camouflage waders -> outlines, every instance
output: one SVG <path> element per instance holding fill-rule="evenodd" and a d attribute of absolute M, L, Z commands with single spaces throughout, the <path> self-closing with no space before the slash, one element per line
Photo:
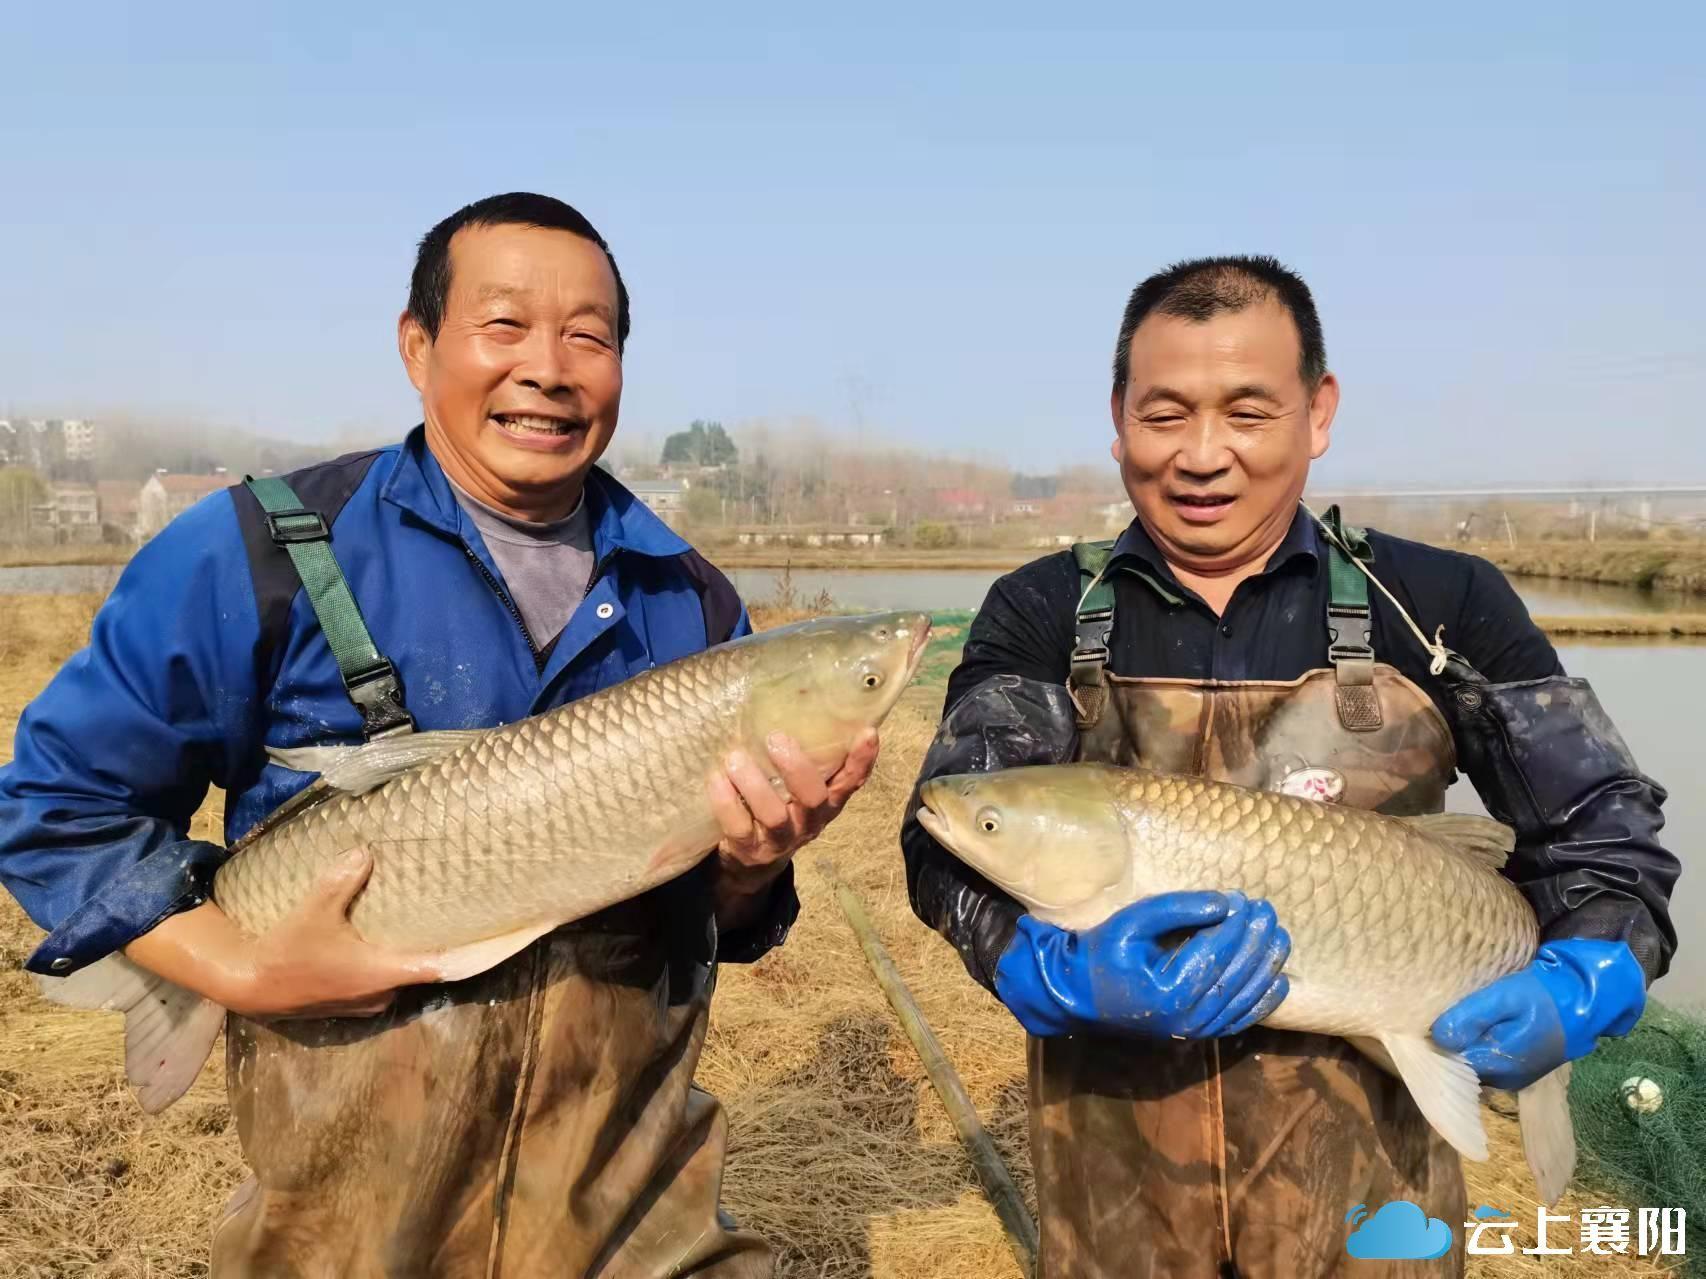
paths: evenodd
<path fill-rule="evenodd" d="M 1457 1229 L 1467 1208 L 1459 1155 L 1431 1129 L 1400 1082 L 1338 1038 L 1255 1028 L 1239 1036 L 1203 1041 L 1146 1042 L 1080 1035 L 1029 1040 L 1031 1141 L 1041 1219 L 1041 1279 L 1309 1279 L 1316 1276 L 1462 1275 L 1462 1249 L 1430 1262 L 1355 1260 L 1346 1255 L 1347 1211 L 1405 1197 Z M 1287 683 L 1125 678 L 1104 671 L 1114 601 L 1088 546 L 1079 552 L 1088 588 L 1080 609 L 1071 683 L 1081 731 L 1079 758 L 1197 775 L 1395 814 L 1439 812 L 1456 762 L 1451 732 L 1431 699 L 1395 669 L 1377 662 L 1368 641 L 1368 607 L 1357 569 L 1335 550 L 1331 664 Z"/>
<path fill-rule="evenodd" d="M 727 1122 L 717 1102 L 691 1083 L 706 1030 L 713 975 L 709 922 L 689 909 L 672 919 L 651 896 L 549 935 L 497 968 L 464 982 L 405 990 L 392 1010 L 377 1018 L 261 1023 L 233 1016 L 227 1026 L 228 1087 L 244 1155 L 254 1174 L 236 1193 L 214 1235 L 213 1279 L 286 1276 L 308 1279 L 399 1279 L 499 1277 L 764 1279 L 773 1272 L 769 1250 L 718 1211 Z"/>

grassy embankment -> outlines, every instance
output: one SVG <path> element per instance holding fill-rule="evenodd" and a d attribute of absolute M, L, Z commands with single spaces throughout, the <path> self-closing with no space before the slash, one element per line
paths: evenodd
<path fill-rule="evenodd" d="M 1489 541 L 1458 547 L 1484 557 L 1512 576 L 1574 580 L 1689 593 L 1706 593 L 1706 541 L 1585 542 L 1551 541 L 1519 542 L 1513 547 L 1503 541 Z M 987 548 L 966 547 L 939 551 L 921 551 L 898 547 L 836 548 L 745 547 L 730 545 L 714 547 L 707 552 L 722 567 L 812 570 L 1008 570 L 1049 552 L 1039 549 Z"/>
<path fill-rule="evenodd" d="M 950 948 L 911 916 L 895 838 L 900 813 L 939 710 L 940 685 L 963 637 L 962 615 L 943 615 L 920 682 L 891 717 L 877 774 L 820 842 L 800 856 L 801 918 L 789 942 L 754 965 L 723 970 L 699 1078 L 729 1109 L 733 1136 L 724 1189 L 729 1210 L 774 1241 L 785 1277 L 824 1279 L 1010 1279 L 1018 1273 L 943 1110 L 873 980 L 816 864 L 828 857 L 863 897 L 885 944 L 943 1042 L 1015 1176 L 1029 1195 L 1023 1038 L 1009 1015 L 971 984 Z M 188 1096 L 156 1119 L 145 1118 L 122 1083 L 119 1019 L 59 1009 L 40 1000 L 19 967 L 41 933 L 0 893 L 0 1274 L 10 1276 L 192 1276 L 204 1274 L 210 1224 L 243 1172 L 223 1088 L 222 1054 L 217 1052 Z M 8 756 L 18 713 L 87 634 L 95 602 L 87 597 L 0 598 L 9 625 L 0 641 L 0 763 Z M 1532 1225 L 1535 1211 L 1513 1121 L 1489 1110 L 1494 1159 L 1468 1168 L 1472 1203 L 1493 1202 Z M 1471 1274 L 1491 1279 L 1544 1279 L 1554 1268 L 1520 1255 L 1472 1259 Z M 1660 1273 L 1636 1260 L 1577 1256 L 1568 1261 L 1571 1274 L 1602 1276 Z M 196 836 L 217 839 L 222 801 L 216 792 L 194 821 Z M 1601 1200 L 1579 1190 L 1559 1210 L 1574 1213 Z M 760 626 L 801 615 L 759 610 Z"/>
<path fill-rule="evenodd" d="M 128 546 L 96 545 L 72 546 L 29 546 L 0 544 L 0 568 L 38 566 L 114 565 L 126 563 L 135 549 Z"/>
<path fill-rule="evenodd" d="M 1693 593 L 1706 593 L 1706 540 L 1684 541 L 1602 542 L 1518 542 L 1514 547 L 1501 542 L 1487 542 L 1467 547 L 1514 576 L 1545 577 Z"/>

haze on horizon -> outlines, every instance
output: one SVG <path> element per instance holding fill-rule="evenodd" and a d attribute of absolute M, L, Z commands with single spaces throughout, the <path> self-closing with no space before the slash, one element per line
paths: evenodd
<path fill-rule="evenodd" d="M 1034 11 L 982 6 L 975 30 L 878 4 L 845 18 L 723 9 L 640 23 L 535 4 L 490 11 L 377 7 L 255 16 L 201 3 L 160 11 L 105 3 L 10 10 L 0 21 L 9 70 L 0 86 L 0 411 L 211 421 L 298 440 L 396 437 L 418 416 L 393 343 L 415 241 L 464 201 L 511 188 L 544 190 L 578 205 L 610 239 L 635 299 L 620 436 L 658 440 L 692 420 L 795 422 L 1045 471 L 1106 457 L 1108 361 L 1124 295 L 1148 271 L 1200 252 L 1269 251 L 1299 270 L 1314 289 L 1345 400 L 1319 482 L 1399 487 L 1441 483 L 1706 482 L 1706 446 L 1694 420 L 1706 398 L 1705 227 L 1706 19 L 1685 5 L 1604 8 L 1430 7 L 1424 20 L 1343 5 L 1302 14 L 1236 5 L 1212 31 L 1101 4 L 1075 12 L 1073 29 L 1035 26 Z"/>

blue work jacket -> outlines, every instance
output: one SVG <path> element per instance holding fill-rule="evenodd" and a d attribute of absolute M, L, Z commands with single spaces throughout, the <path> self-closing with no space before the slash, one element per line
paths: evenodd
<path fill-rule="evenodd" d="M 312 778 L 268 762 L 264 748 L 361 742 L 362 722 L 286 551 L 274 544 L 257 500 L 241 485 L 211 495 L 183 513 L 138 551 L 95 618 L 89 644 L 69 660 L 20 718 L 13 761 L 0 770 L 0 879 L 48 936 L 25 965 L 38 973 L 67 974 L 120 948 L 173 913 L 206 901 L 224 847 L 188 838 L 189 822 L 212 784 L 226 791 L 225 838 L 232 843 Z M 331 547 L 379 650 L 398 668 L 408 709 L 421 730 L 492 727 L 545 711 L 750 630 L 749 618 L 728 580 L 612 477 L 594 468 L 585 484 L 597 568 L 583 600 L 555 641 L 541 651 L 525 631 L 495 562 L 417 426 L 400 445 L 338 459 L 285 477 L 306 507 L 320 511 L 331 528 Z M 798 910 L 791 872 L 781 879 L 759 921 L 721 939 L 720 960 L 749 961 L 782 939 Z"/>

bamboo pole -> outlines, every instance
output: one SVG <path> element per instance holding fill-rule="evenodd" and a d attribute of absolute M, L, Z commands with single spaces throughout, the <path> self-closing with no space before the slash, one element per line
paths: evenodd
<path fill-rule="evenodd" d="M 881 942 L 856 892 L 841 880 L 833 864 L 821 859 L 818 866 L 836 894 L 839 904 L 860 943 L 871 970 L 921 1060 L 960 1137 L 984 1191 L 1005 1230 L 1011 1250 L 1026 1277 L 1035 1274 L 1039 1242 L 1037 1228 L 1010 1173 L 983 1124 L 973 1102 L 925 1016 Z"/>

